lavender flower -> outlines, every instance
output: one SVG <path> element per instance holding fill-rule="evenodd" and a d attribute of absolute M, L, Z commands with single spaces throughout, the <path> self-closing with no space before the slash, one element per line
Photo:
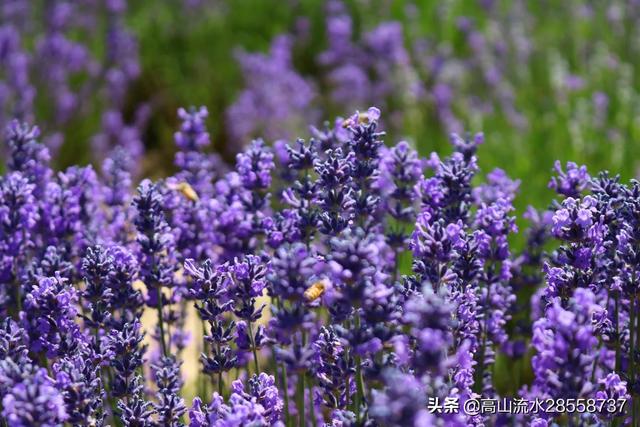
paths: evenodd
<path fill-rule="evenodd" d="M 17 361 L 24 360 L 28 360 L 28 349 L 26 345 L 26 338 L 23 329 L 19 327 L 17 323 L 8 317 L 3 322 L 0 328 L 0 359 L 8 358 Z"/>
<path fill-rule="evenodd" d="M 375 390 L 370 410 L 371 417 L 380 423 L 391 426 L 409 426 L 430 425 L 435 422 L 434 416 L 427 411 L 427 401 L 425 394 L 423 385 L 413 376 L 408 374 L 404 374 L 397 370 L 389 369 L 383 375 L 385 386 L 384 390 Z"/>
<path fill-rule="evenodd" d="M 402 249 L 407 242 L 406 229 L 415 219 L 415 208 L 412 204 L 417 197 L 414 188 L 423 171 L 416 152 L 410 148 L 408 143 L 402 141 L 382 155 L 381 168 L 382 172 L 379 185 L 382 189 L 387 210 L 391 218 L 396 221 L 398 225 L 389 224 L 387 234 L 389 244 L 397 249 Z"/>
<path fill-rule="evenodd" d="M 152 367 L 155 382 L 158 388 L 158 403 L 154 405 L 156 413 L 158 414 L 158 422 L 162 425 L 172 427 L 185 426 L 180 420 L 182 416 L 186 411 L 183 399 L 179 395 L 182 384 L 180 376 L 180 363 L 176 361 L 174 357 L 163 357 L 155 364 Z"/>
<path fill-rule="evenodd" d="M 120 148 L 112 153 L 100 176 L 89 167 L 75 167 L 53 174 L 35 129 L 14 123 L 9 132 L 10 155 L 7 173 L 0 177 L 0 312 L 7 318 L 0 325 L 0 420 L 10 425 L 117 424 L 128 426 L 185 425 L 188 410 L 190 426 L 284 425 L 293 423 L 327 425 L 437 425 L 550 424 L 560 421 L 555 413 L 524 416 L 429 413 L 428 402 L 456 398 L 462 403 L 479 396 L 500 398 L 503 391 L 494 375 L 498 360 L 529 362 L 526 340 L 531 333 L 533 384 L 520 390 L 520 396 L 530 399 L 582 398 L 633 399 L 638 396 L 637 337 L 640 186 L 603 173 L 594 178 L 572 165 L 552 182 L 563 198 L 545 211 L 527 210 L 526 246 L 519 252 L 511 244 L 518 241 L 514 205 L 519 184 L 500 169 L 492 170 L 482 184 L 475 184 L 482 134 L 451 137 L 454 153 L 441 160 L 435 153 L 425 162 L 405 142 L 386 149 L 380 131 L 380 110 L 372 108 L 312 132 L 312 140 L 269 145 L 257 140 L 237 156 L 235 170 L 219 176 L 215 159 L 204 152 L 209 143 L 204 109 L 179 110 L 182 125 L 177 135 L 176 175 L 155 183 L 144 179 L 132 196 L 130 160 Z M 189 333 L 188 312 L 192 303 L 202 324 L 201 373 L 194 384 L 184 384 L 180 370 Z M 363 43 L 378 54 L 388 50 L 394 67 L 409 67 L 396 26 L 385 24 L 366 36 Z M 342 49 L 359 51 L 347 22 L 334 19 L 332 32 L 349 46 L 330 45 L 327 68 L 344 61 Z M 637 415 L 632 407 L 627 413 L 595 413 L 571 417 L 571 422 L 597 424 Z M 370 77 L 371 91 L 396 74 L 381 61 L 366 64 L 381 74 Z M 189 410 L 184 404 L 183 394 L 197 384 L 197 396 Z M 147 324 L 145 304 L 157 310 L 158 326 Z M 145 329 L 161 344 L 146 355 Z M 108 4 L 109 13 L 119 16 L 123 8 L 116 0 Z M 410 256 L 414 265 L 411 274 L 403 274 Z M 476 31 L 464 24 L 466 38 Z"/>
<path fill-rule="evenodd" d="M 119 400 L 118 403 L 119 417 L 125 427 L 152 427 L 156 424 L 152 418 L 154 411 L 151 402 L 145 400 L 142 396 L 142 388 L 139 382 L 139 377 L 137 377 L 135 383 L 134 389 L 136 390 L 135 394 L 130 398 L 126 400 Z"/>
<path fill-rule="evenodd" d="M 260 377 L 254 376 L 251 380 L 250 393 L 244 392 L 244 386 L 240 380 L 233 383 L 231 395 L 227 405 L 218 393 L 214 393 L 211 403 L 204 406 L 199 398 L 195 398 L 190 413 L 190 427 L 216 426 L 221 427 L 239 427 L 245 425 L 265 426 L 269 425 L 278 426 L 284 425 L 279 421 L 278 408 L 278 399 L 273 395 L 269 377 L 260 375 Z"/>
<path fill-rule="evenodd" d="M 310 119 L 313 112 L 311 105 L 316 95 L 313 85 L 298 74 L 292 65 L 292 40 L 286 36 L 281 36 L 273 40 L 269 54 L 252 54 L 241 52 L 237 54 L 247 86 L 227 111 L 227 121 L 229 125 L 231 138 L 241 143 L 247 143 L 250 138 L 260 136 L 270 140 L 291 137 L 292 133 L 301 130 Z"/>
<path fill-rule="evenodd" d="M 15 120 L 10 123 L 7 129 L 7 141 L 9 148 L 9 152 L 7 166 L 10 171 L 21 172 L 31 183 L 35 185 L 36 196 L 41 197 L 46 187 L 46 183 L 50 178 L 52 173 L 48 166 L 50 159 L 49 151 L 42 145 L 38 143 L 37 139 L 40 135 L 40 130 L 36 127 L 32 127 L 25 123 Z"/>
<path fill-rule="evenodd" d="M 554 170 L 558 173 L 558 177 L 552 177 L 548 187 L 554 189 L 557 193 L 567 197 L 579 197 L 581 192 L 588 186 L 590 178 L 587 172 L 586 166 L 579 166 L 572 162 L 568 162 L 566 166 L 566 172 L 563 171 L 560 161 L 556 161 L 554 165 Z"/>
<path fill-rule="evenodd" d="M 180 131 L 175 133 L 174 138 L 178 151 L 175 157 L 175 163 L 182 171 L 179 175 L 180 179 L 185 181 L 200 195 L 210 195 L 213 190 L 213 181 L 221 168 L 221 161 L 216 155 L 203 153 L 210 144 L 210 138 L 205 126 L 205 121 L 208 116 L 208 111 L 204 106 L 198 109 L 191 107 L 188 111 L 182 108 L 178 110 L 178 115 L 182 122 Z"/>
<path fill-rule="evenodd" d="M 248 392 L 245 392 L 243 384 L 236 380 L 232 385 L 232 389 L 233 393 L 243 396 L 246 400 L 254 400 L 265 409 L 264 416 L 270 425 L 276 425 L 281 420 L 283 407 L 283 402 L 279 395 L 278 389 L 275 385 L 274 377 L 263 373 L 251 377 L 248 382 Z"/>
<path fill-rule="evenodd" d="M 167 346 L 171 344 L 166 342 L 164 328 L 164 314 L 165 297 L 162 292 L 162 287 L 171 287 L 175 266 L 172 262 L 173 236 L 166 221 L 163 209 L 163 199 L 156 185 L 145 179 L 138 188 L 138 195 L 133 202 L 137 211 L 135 222 L 136 228 L 138 232 L 137 241 L 140 249 L 138 254 L 141 278 L 148 288 L 147 304 L 158 308 L 158 324 L 159 332 L 158 337 L 163 355 L 167 355 Z"/>
<path fill-rule="evenodd" d="M 2 415 L 11 426 L 24 427 L 34 425 L 40 425 L 46 427 L 53 427 L 61 424 L 68 419 L 62 394 L 56 389 L 54 382 L 47 374 L 45 369 L 38 369 L 35 373 L 24 378 L 19 382 L 14 384 L 2 400 Z"/>
<path fill-rule="evenodd" d="M 597 340 L 594 334 L 591 318 L 595 303 L 595 297 L 593 293 L 584 289 L 577 289 L 571 299 L 569 309 L 563 309 L 557 302 L 548 309 L 545 317 L 534 323 L 533 345 L 538 354 L 532 358 L 532 364 L 536 378 L 534 385 L 541 395 L 553 397 L 558 396 L 585 397 L 592 396 L 594 392 L 594 385 L 590 381 L 596 350 Z"/>
<path fill-rule="evenodd" d="M 222 373 L 230 370 L 237 364 L 237 358 L 229 344 L 234 338 L 233 333 L 235 325 L 235 321 L 226 321 L 222 316 L 233 309 L 233 303 L 228 293 L 227 272 L 228 266 L 224 265 L 214 270 L 210 260 L 206 260 L 200 268 L 190 259 L 185 265 L 185 270 L 194 280 L 194 286 L 191 290 L 191 295 L 197 300 L 196 307 L 202 320 L 209 324 L 210 334 L 204 336 L 205 341 L 210 347 L 211 355 L 202 352 L 201 357 L 204 372 L 212 375 L 216 373 L 219 389 L 222 390 Z"/>
<path fill-rule="evenodd" d="M 100 426 L 104 424 L 105 416 L 103 404 L 104 392 L 99 366 L 92 362 L 96 359 L 90 350 L 81 351 L 78 355 L 63 359 L 54 365 L 55 379 L 55 385 L 63 396 L 68 417 L 67 421 L 71 423 Z"/>
<path fill-rule="evenodd" d="M 23 296 L 17 279 L 25 273 L 21 264 L 26 262 L 26 252 L 33 243 L 33 232 L 39 217 L 35 198 L 33 194 L 35 187 L 19 172 L 12 172 L 8 176 L 0 178 L 0 282 L 5 293 L 14 297 L 14 302 L 17 307 L 21 306 Z"/>
<path fill-rule="evenodd" d="M 322 400 L 323 404 L 332 409 L 338 409 L 345 408 L 355 392 L 355 382 L 353 377 L 355 373 L 354 359 L 349 356 L 345 349 L 344 341 L 338 335 L 334 327 L 323 327 L 318 335 L 318 338 L 313 343 L 314 352 L 315 352 L 312 371 L 317 380 L 322 391 Z"/>
<path fill-rule="evenodd" d="M 133 201 L 137 211 L 135 223 L 138 234 L 137 241 L 140 247 L 141 278 L 150 289 L 149 302 L 151 306 L 158 298 L 158 287 L 169 286 L 172 281 L 172 275 L 174 267 L 169 264 L 171 247 L 173 239 L 163 211 L 163 199 L 156 185 L 147 180 L 142 182 L 138 188 L 139 195 Z"/>
<path fill-rule="evenodd" d="M 458 244 L 462 243 L 462 223 L 445 224 L 444 220 L 432 221 L 432 215 L 427 212 L 424 212 L 418 216 L 415 229 L 413 233 L 410 245 L 415 257 L 413 270 L 426 280 L 430 280 L 436 289 L 442 284 L 454 280 L 456 274 L 447 267 L 452 260 L 453 252 Z"/>
<path fill-rule="evenodd" d="M 68 284 L 66 279 L 57 276 L 40 279 L 38 284 L 25 298 L 24 309 L 21 313 L 20 320 L 22 326 L 29 336 L 30 346 L 31 351 L 43 354 L 50 358 L 71 353 L 82 339 L 81 332 L 74 321 L 77 314 L 76 304 L 77 300 L 77 291 Z"/>
<path fill-rule="evenodd" d="M 335 150 L 329 150 L 326 154 L 326 160 L 322 161 L 318 160 L 315 166 L 315 171 L 318 175 L 319 206 L 320 208 L 320 231 L 325 234 L 331 235 L 335 235 L 345 229 L 349 223 L 355 203 L 350 186 L 351 162 L 350 158 L 346 157 L 340 147 Z"/>
<path fill-rule="evenodd" d="M 422 295 L 417 295 L 405 303 L 403 321 L 412 327 L 412 335 L 416 340 L 414 357 L 412 363 L 417 376 L 430 371 L 433 377 L 444 375 L 446 368 L 448 347 L 452 345 L 451 329 L 453 328 L 451 312 L 452 308 L 441 296 L 435 293 L 427 286 L 424 290 Z"/>
<path fill-rule="evenodd" d="M 142 344 L 143 337 L 140 324 L 137 320 L 133 322 L 124 324 L 119 330 L 111 330 L 107 338 L 110 353 L 113 355 L 109 362 L 116 375 L 110 385 L 110 393 L 115 397 L 124 398 L 132 396 L 136 394 L 140 386 L 137 372 L 142 366 L 144 361 L 143 356 L 145 348 Z"/>
<path fill-rule="evenodd" d="M 102 191 L 103 199 L 106 206 L 108 206 L 106 221 L 111 229 L 111 239 L 118 241 L 124 240 L 127 232 L 127 227 L 130 227 L 130 213 L 128 209 L 130 203 L 131 171 L 130 160 L 124 150 L 120 149 L 116 149 L 111 155 L 105 159 L 102 165 L 102 172 L 104 185 Z"/>

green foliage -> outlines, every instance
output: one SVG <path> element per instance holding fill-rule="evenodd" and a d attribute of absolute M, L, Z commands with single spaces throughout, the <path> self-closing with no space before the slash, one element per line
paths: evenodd
<path fill-rule="evenodd" d="M 513 86 L 516 109 L 529 121 L 526 129 L 517 129 L 500 110 L 483 117 L 468 108 L 455 111 L 469 131 L 484 130 L 487 143 L 481 150 L 480 165 L 485 172 L 500 166 L 512 177 L 522 179 L 521 196 L 515 201 L 519 211 L 528 204 L 545 206 L 552 194 L 545 188 L 555 159 L 586 164 L 591 172 L 606 169 L 622 174 L 625 179 L 634 175 L 638 166 L 635 154 L 638 150 L 640 96 L 635 89 L 640 78 L 637 72 L 637 33 L 632 18 L 623 18 L 615 28 L 607 19 L 609 2 L 594 2 L 590 16 L 579 16 L 580 7 L 573 2 L 503 1 L 490 13 L 477 1 L 455 0 L 446 2 L 364 1 L 351 0 L 345 3 L 353 18 L 356 35 L 369 30 L 384 20 L 402 21 L 408 48 L 418 37 L 427 37 L 439 44 L 448 44 L 458 56 L 472 55 L 458 26 L 459 17 L 471 17 L 480 31 L 495 38 L 510 37 L 491 25 L 497 22 L 521 27 L 533 47 L 529 61 L 522 63 L 510 58 L 501 74 Z M 170 168 L 173 150 L 172 136 L 177 126 L 176 109 L 184 105 L 206 105 L 210 112 L 210 127 L 215 148 L 231 160 L 240 142 L 227 140 L 223 112 L 244 85 L 233 52 L 240 47 L 249 51 L 267 51 L 273 36 L 294 31 L 299 17 L 308 18 L 309 30 L 307 40 L 298 44 L 295 54 L 296 68 L 304 75 L 312 78 L 320 73 L 314 57 L 326 46 L 325 35 L 326 2 L 318 0 L 296 0 L 275 2 L 260 0 L 202 1 L 200 5 L 189 7 L 189 1 L 174 0 L 165 2 L 131 2 L 128 23 L 139 40 L 142 75 L 128 94 L 131 107 L 149 101 L 154 112 L 144 135 L 148 153 L 149 170 L 155 173 Z M 389 142 L 404 138 L 414 142 L 423 153 L 448 151 L 447 136 L 431 105 L 421 103 L 406 107 L 403 132 L 388 135 Z M 90 115 L 68 131 L 68 140 L 86 141 L 101 120 Z M 604 127 L 593 124 L 593 95 L 597 90 L 608 95 L 609 107 Z M 586 83 L 582 89 L 560 95 L 557 78 L 567 74 L 580 75 Z M 489 88 L 475 84 L 458 89 L 457 97 L 493 97 Z M 62 163 L 67 164 L 88 156 L 77 150 L 65 150 Z M 336 106 L 326 106 L 326 116 L 347 114 Z M 620 63 L 616 70 L 605 65 L 610 56 Z M 429 79 L 428 73 L 421 73 L 421 79 Z"/>

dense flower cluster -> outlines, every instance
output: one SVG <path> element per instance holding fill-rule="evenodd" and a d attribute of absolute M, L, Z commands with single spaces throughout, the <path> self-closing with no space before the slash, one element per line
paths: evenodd
<path fill-rule="evenodd" d="M 0 310 L 4 320 L 0 329 L 0 420 L 10 426 L 107 425 L 142 426 L 332 426 L 525 425 L 548 425 L 568 415 L 553 413 L 523 415 L 429 411 L 428 401 L 509 396 L 494 378 L 499 360 L 531 364 L 534 378 L 515 393 L 524 398 L 629 398 L 638 394 L 640 317 L 637 284 L 640 246 L 640 183 L 624 184 L 604 173 L 593 179 L 582 166 L 557 164 L 550 185 L 562 197 L 545 213 L 529 208 L 525 248 L 517 253 L 510 244 L 516 228 L 513 203 L 520 184 L 498 168 L 479 180 L 477 153 L 484 134 L 450 136 L 454 153 L 442 159 L 434 152 L 425 160 L 405 141 L 388 148 L 378 127 L 381 111 L 373 107 L 320 130 L 313 128 L 311 139 L 270 145 L 258 139 L 237 156 L 235 168 L 229 171 L 204 150 L 209 143 L 205 109 L 180 110 L 175 175 L 155 181 L 143 179 L 133 191 L 124 155 L 115 153 L 105 160 L 100 175 L 88 166 L 53 172 L 37 129 L 14 121 L 7 130 L 8 170 L 0 179 Z M 568 414 L 573 425 L 640 419 L 636 403 L 619 413 Z M 187 384 L 183 369 L 189 348 L 198 348 L 200 375 Z M 555 250 L 545 250 L 553 237 L 558 241 Z"/>

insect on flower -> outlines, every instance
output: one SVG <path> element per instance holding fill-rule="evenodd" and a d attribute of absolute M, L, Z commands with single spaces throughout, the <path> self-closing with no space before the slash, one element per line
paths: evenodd
<path fill-rule="evenodd" d="M 178 191 L 189 200 L 194 202 L 199 200 L 199 196 L 189 183 L 185 182 L 182 182 L 177 184 L 170 184 L 169 187 L 171 190 Z"/>
<path fill-rule="evenodd" d="M 308 288 L 304 291 L 304 297 L 307 302 L 312 302 L 316 300 L 321 297 L 325 290 L 325 282 L 321 280 L 314 283 Z"/>

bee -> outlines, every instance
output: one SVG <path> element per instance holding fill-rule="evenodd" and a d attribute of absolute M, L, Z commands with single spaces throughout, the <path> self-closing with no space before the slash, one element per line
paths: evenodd
<path fill-rule="evenodd" d="M 370 120 L 369 117 L 368 113 L 364 112 L 366 113 L 358 113 L 357 116 L 352 117 L 347 119 L 343 121 L 342 126 L 343 128 L 347 128 L 356 124 L 368 124 Z"/>
<path fill-rule="evenodd" d="M 188 199 L 195 202 L 199 200 L 198 194 L 196 192 L 187 182 L 183 182 L 171 185 L 170 188 L 179 192 Z"/>
<path fill-rule="evenodd" d="M 304 297 L 307 302 L 312 302 L 319 298 L 324 293 L 325 289 L 325 283 L 322 281 L 317 281 L 307 288 L 304 293 Z"/>

